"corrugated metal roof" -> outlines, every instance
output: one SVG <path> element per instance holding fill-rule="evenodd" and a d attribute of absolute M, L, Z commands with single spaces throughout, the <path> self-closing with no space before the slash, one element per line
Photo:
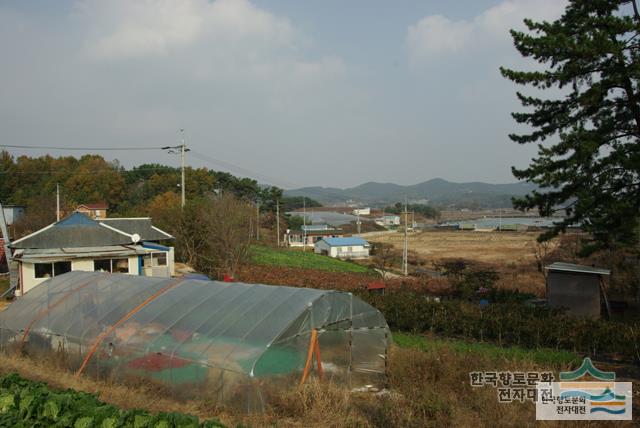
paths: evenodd
<path fill-rule="evenodd" d="M 122 245 L 131 244 L 132 242 L 130 235 L 103 226 L 81 213 L 76 212 L 63 220 L 48 226 L 32 234 L 15 241 L 11 245 L 12 248 L 21 249 L 26 249 L 30 248 L 35 249 L 79 247 L 89 247 Z"/>
<path fill-rule="evenodd" d="M 552 271 L 557 271 L 570 272 L 591 274 L 604 275 L 610 275 L 611 271 L 608 269 L 599 268 L 568 263 L 560 262 L 556 262 L 546 267 L 547 270 Z"/>
<path fill-rule="evenodd" d="M 322 241 L 326 242 L 330 246 L 334 247 L 341 246 L 359 246 L 357 245 L 369 246 L 370 244 L 365 240 L 361 238 L 357 237 L 337 237 L 333 238 L 323 238 Z"/>
<path fill-rule="evenodd" d="M 81 213 L 75 211 L 69 217 L 13 242 L 10 247 L 18 249 L 46 249 L 100 247 L 122 245 L 129 245 L 134 243 L 132 237 L 134 233 L 139 235 L 142 241 L 156 241 L 173 239 L 172 236 L 154 227 L 149 218 L 108 219 L 98 222 Z"/>
<path fill-rule="evenodd" d="M 142 246 L 101 246 L 99 247 L 65 248 L 45 249 L 31 249 L 17 250 L 15 256 L 16 259 L 26 262 L 68 260 L 81 258 L 112 257 L 119 257 L 133 255 L 146 254 L 147 252 Z"/>
<path fill-rule="evenodd" d="M 131 235 L 136 234 L 140 236 L 142 241 L 157 241 L 174 239 L 173 236 L 153 226 L 150 218 L 109 218 L 100 220 L 100 222 L 108 225 Z"/>

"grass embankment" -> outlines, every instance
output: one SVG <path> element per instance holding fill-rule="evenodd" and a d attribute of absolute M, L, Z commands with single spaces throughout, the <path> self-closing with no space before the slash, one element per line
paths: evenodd
<path fill-rule="evenodd" d="M 309 250 L 304 252 L 301 250 L 279 249 L 262 246 L 252 246 L 252 259 L 255 264 L 262 265 L 279 266 L 295 268 L 321 270 L 333 272 L 362 273 L 368 273 L 372 271 L 368 268 L 351 262 L 335 259 L 327 256 L 316 254 Z"/>
<path fill-rule="evenodd" d="M 501 347 L 494 344 L 481 342 L 471 342 L 454 339 L 449 339 L 396 332 L 392 334 L 394 342 L 399 348 L 412 348 L 427 352 L 437 352 L 446 348 L 457 354 L 471 354 L 480 355 L 492 360 L 529 361 L 545 366 L 559 368 L 577 364 L 582 360 L 578 355 L 570 351 L 550 349 L 527 349 L 516 346 L 506 347 Z"/>

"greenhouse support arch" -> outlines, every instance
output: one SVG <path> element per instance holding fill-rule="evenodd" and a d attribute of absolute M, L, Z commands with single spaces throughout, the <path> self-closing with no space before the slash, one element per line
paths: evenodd
<path fill-rule="evenodd" d="M 221 405 L 239 406 L 250 412 L 261 411 L 273 395 L 304 382 L 312 375 L 349 388 L 384 387 L 390 334 L 385 320 L 380 312 L 350 293 L 326 290 L 198 280 L 177 278 L 170 279 L 90 272 L 69 272 L 40 284 L 0 313 L 0 346 L 5 353 L 17 348 L 35 358 L 55 358 L 65 368 L 79 374 L 125 382 L 144 382 L 156 385 L 168 396 L 178 399 L 202 399 Z"/>

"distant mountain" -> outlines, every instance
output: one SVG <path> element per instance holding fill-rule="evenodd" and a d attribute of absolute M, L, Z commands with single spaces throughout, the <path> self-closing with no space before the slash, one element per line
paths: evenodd
<path fill-rule="evenodd" d="M 317 187 L 307 187 L 285 191 L 285 196 L 305 196 L 316 200 L 326 205 L 338 204 L 343 205 L 350 200 L 354 202 L 377 206 L 381 206 L 402 201 L 407 197 L 411 203 L 426 203 L 442 207 L 463 208 L 485 208 L 510 207 L 512 196 L 521 196 L 534 190 L 537 186 L 527 183 L 494 184 L 479 182 L 457 183 L 439 178 L 435 178 L 415 185 L 405 186 L 389 183 L 368 182 L 355 187 L 346 189 Z"/>

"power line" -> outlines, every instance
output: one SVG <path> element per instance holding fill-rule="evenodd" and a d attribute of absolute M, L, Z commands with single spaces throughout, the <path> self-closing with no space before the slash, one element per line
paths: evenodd
<path fill-rule="evenodd" d="M 121 172 L 121 170 L 115 169 L 106 169 L 104 170 L 96 170 L 80 172 L 74 172 L 70 173 L 68 170 L 58 170 L 36 171 L 0 171 L 0 175 L 6 174 L 17 175 L 28 175 L 32 174 L 37 175 L 53 175 L 57 174 L 73 176 L 76 175 L 92 175 L 98 173 L 109 171 Z M 171 167 L 167 166 L 166 167 L 146 168 L 139 168 L 128 170 L 124 170 L 124 172 L 153 171 L 168 171 L 176 169 Z"/>
<path fill-rule="evenodd" d="M 193 154 L 197 155 L 198 159 L 206 161 L 213 164 L 220 165 L 226 168 L 240 172 L 250 177 L 258 179 L 261 181 L 280 187 L 289 187 L 293 188 L 300 187 L 304 187 L 297 184 L 274 178 L 242 167 L 229 162 L 217 159 L 204 154 L 193 149 L 191 149 Z"/>
<path fill-rule="evenodd" d="M 198 158 L 206 162 L 222 166 L 229 169 L 237 171 L 248 176 L 273 185 L 292 188 L 303 187 L 299 184 L 277 179 L 242 167 L 229 162 L 214 158 L 202 153 L 191 149 L 192 152 L 198 156 Z M 116 147 L 72 147 L 52 146 L 30 145 L 18 145 L 0 144 L 0 148 L 35 149 L 65 150 L 68 151 L 131 151 L 154 150 L 163 150 L 167 148 L 163 146 L 152 147 L 148 146 Z M 48 172 L 44 171 L 34 172 L 37 173 L 47 174 Z M 7 172 L 0 171 L 0 174 L 6 174 Z M 141 172 L 141 169 L 136 170 Z"/>
<path fill-rule="evenodd" d="M 138 146 L 128 147 L 72 147 L 50 146 L 28 145 L 14 145 L 0 144 L 0 147 L 5 148 L 35 149 L 67 150 L 70 151 L 117 151 L 122 150 L 126 151 L 147 150 L 159 150 L 163 147 Z"/>

